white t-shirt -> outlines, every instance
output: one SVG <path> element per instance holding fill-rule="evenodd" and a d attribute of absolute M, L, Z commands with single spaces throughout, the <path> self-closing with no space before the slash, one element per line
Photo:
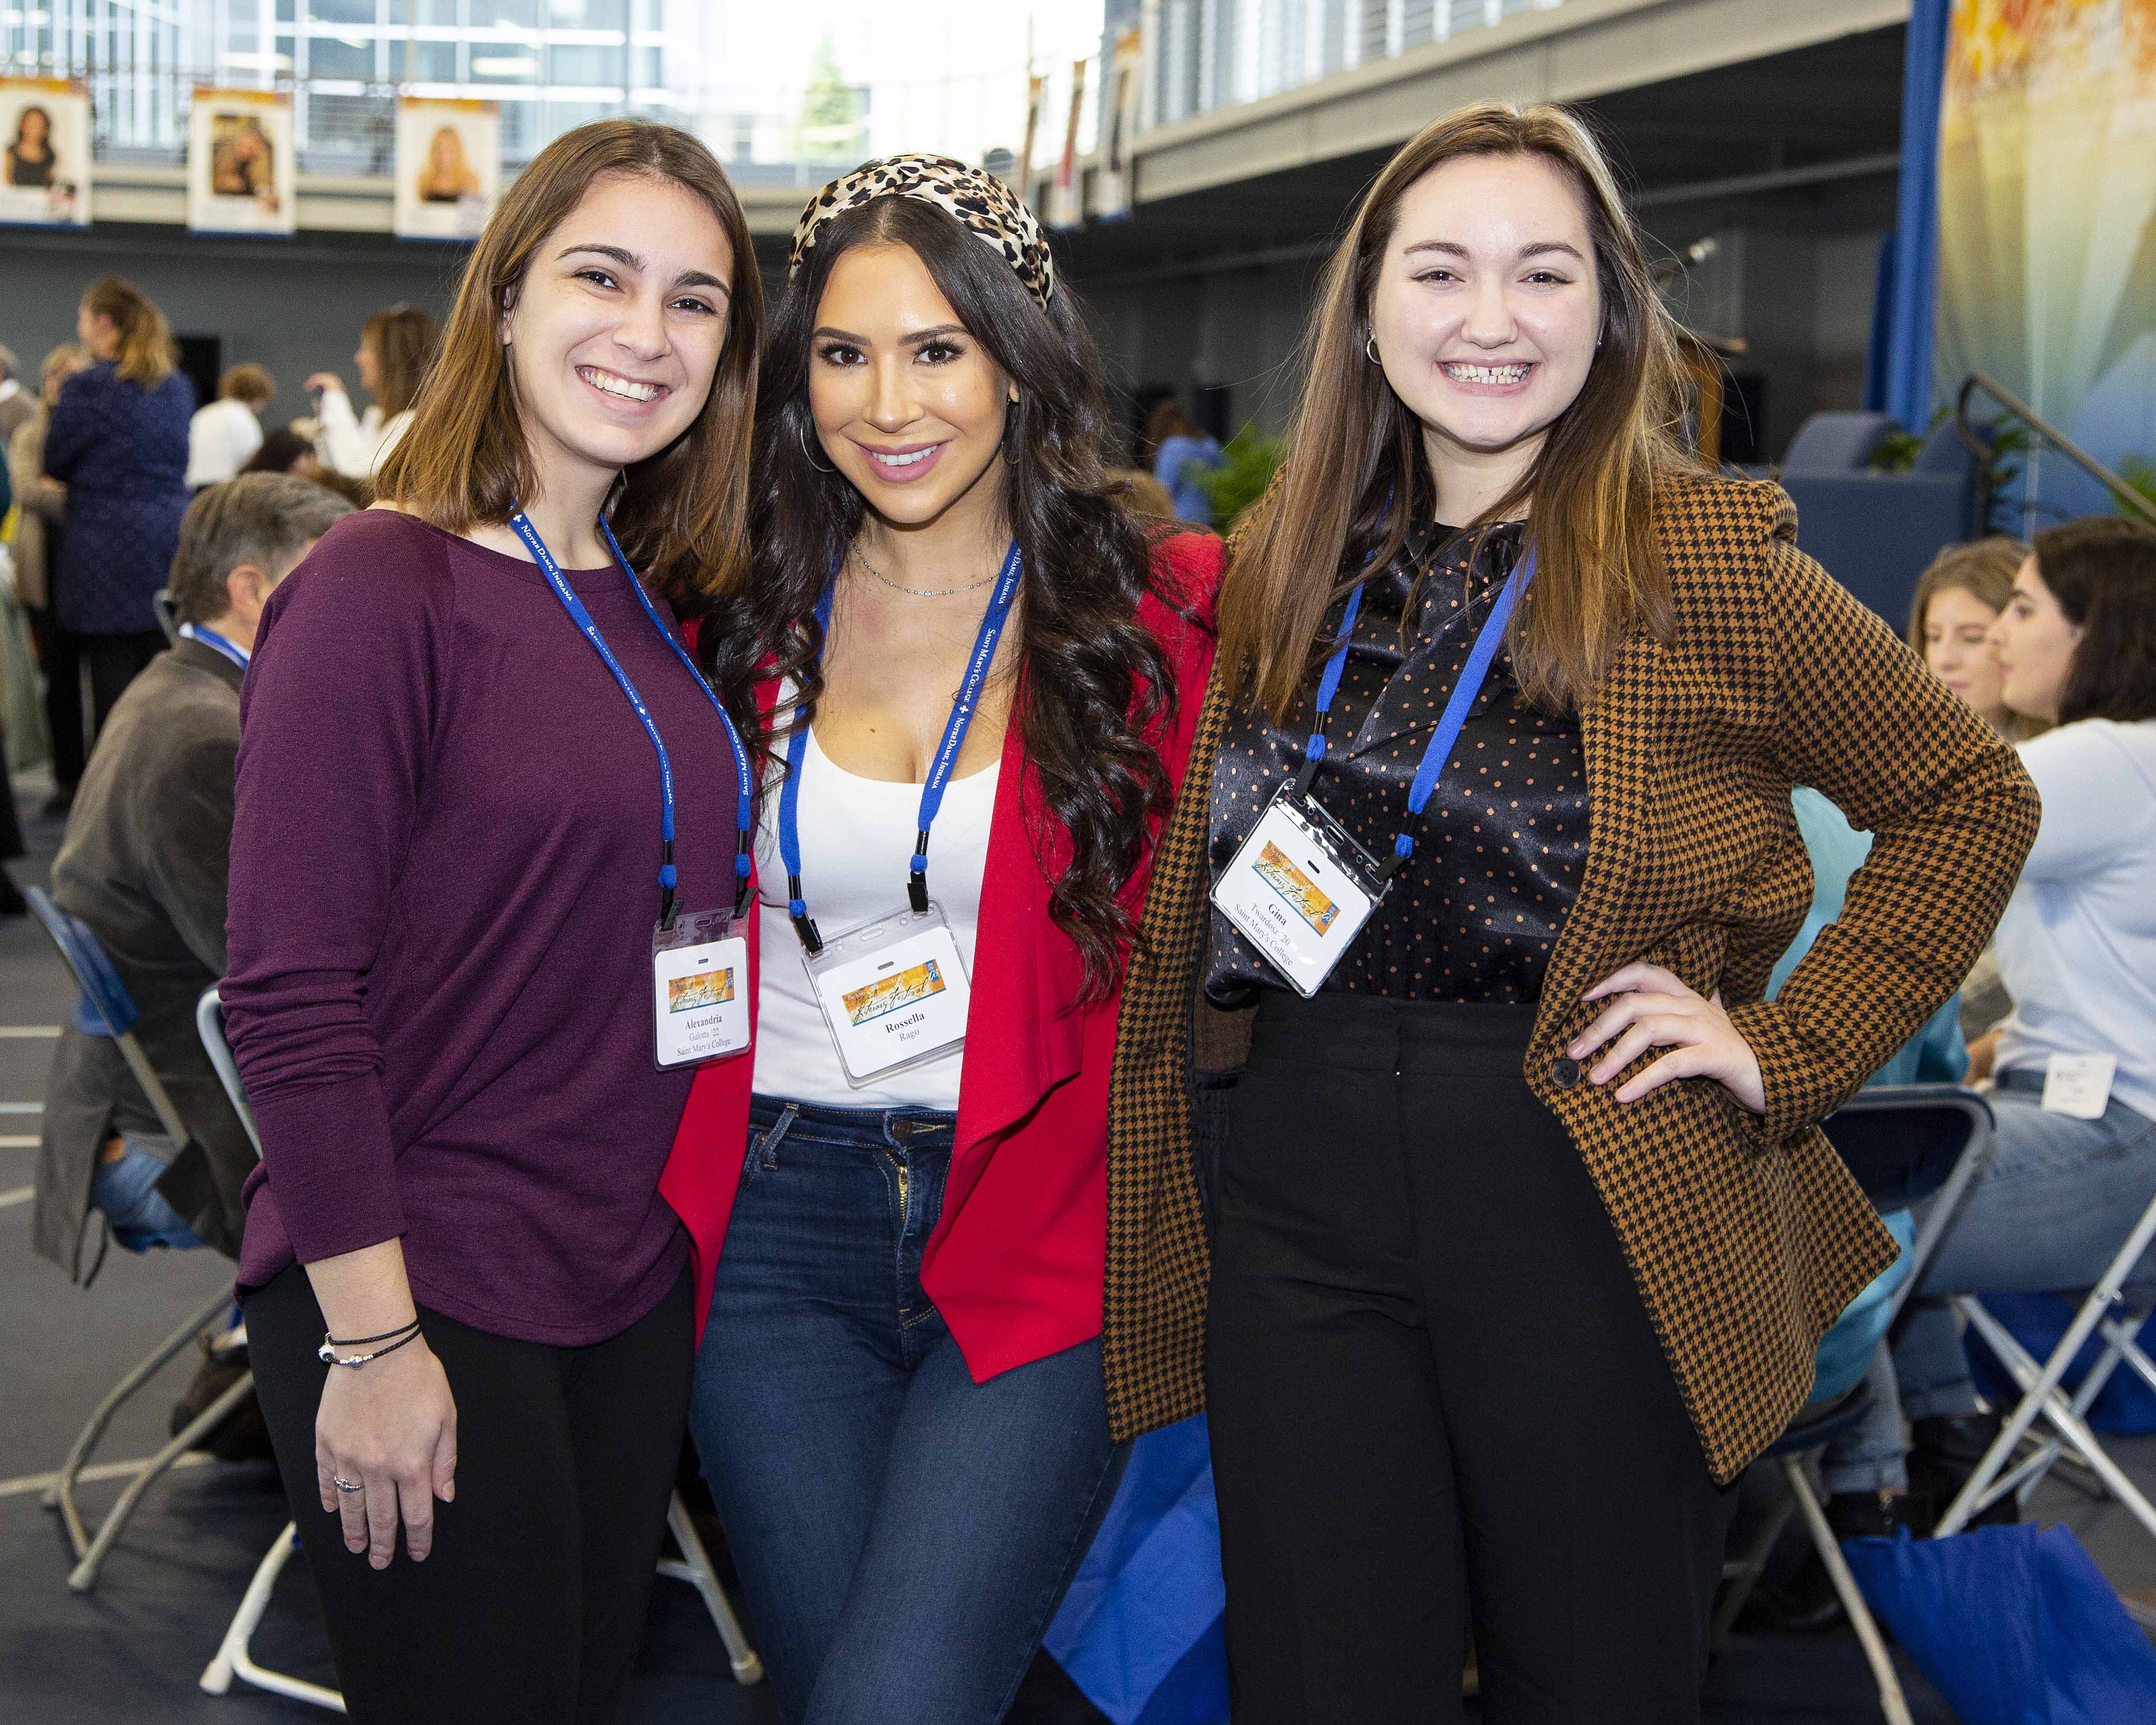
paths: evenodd
<path fill-rule="evenodd" d="M 385 419 L 378 404 L 372 404 L 356 418 L 349 398 L 340 386 L 323 390 L 316 439 L 316 455 L 331 470 L 352 478 L 372 480 L 383 459 L 413 424 L 413 410 L 408 408 Z"/>
<path fill-rule="evenodd" d="M 761 971 L 753 1085 L 755 1092 L 829 1107 L 957 1109 L 963 1048 L 857 1088 L 849 1083 L 802 961 L 802 947 L 788 913 L 786 872 L 778 843 L 778 789 L 775 783 L 766 795 L 757 839 Z M 812 732 L 804 752 L 798 812 L 804 896 L 810 915 L 827 938 L 905 908 L 908 865 L 917 829 L 921 785 L 860 778 L 838 767 L 825 755 Z M 930 896 L 946 918 L 969 976 L 973 972 L 982 886 L 1000 763 L 948 783 L 928 849 Z"/>
<path fill-rule="evenodd" d="M 189 434 L 189 457 L 184 483 L 192 489 L 231 480 L 259 449 L 264 442 L 264 433 L 254 411 L 239 400 L 225 397 L 202 407 L 192 417 Z"/>
<path fill-rule="evenodd" d="M 2043 1070 L 2051 1053 L 2109 1054 L 2118 1061 L 2112 1095 L 2141 1113 L 2156 1119 L 2156 720 L 2125 723 L 2095 718 L 2066 725 L 2020 746 L 2020 752 L 2043 800 L 2040 832 L 1999 928 L 1996 945 L 2002 976 L 2015 1006 L 2002 1029 L 1997 1070 Z"/>

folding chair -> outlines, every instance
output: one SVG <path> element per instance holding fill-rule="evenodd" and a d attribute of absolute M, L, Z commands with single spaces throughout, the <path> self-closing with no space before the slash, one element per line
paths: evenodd
<path fill-rule="evenodd" d="M 95 1586 L 102 1563 L 150 1486 L 222 1421 L 251 1389 L 251 1375 L 238 1379 L 166 1445 L 131 1472 L 120 1497 L 92 1536 L 86 1529 L 74 1497 L 78 1477 L 120 1408 L 230 1307 L 230 1294 L 223 1289 L 123 1378 L 97 1406 L 81 1430 L 44 1499 L 46 1507 L 58 1509 L 78 1562 L 68 1578 L 70 1589 L 85 1593 Z M 188 1131 L 132 1031 L 141 1014 L 96 935 L 88 926 L 59 906 L 44 890 L 33 886 L 25 891 L 33 910 L 52 939 L 81 990 L 71 1020 L 83 1034 L 112 1040 L 176 1147 L 189 1142 Z"/>
<path fill-rule="evenodd" d="M 2006 1367 L 2024 1394 L 1995 1440 L 1938 1523 L 1938 1538 L 1958 1532 L 1971 1517 L 2011 1492 L 2025 1505 L 2035 1486 L 2070 1447 L 2108 1491 L 2156 1538 L 2156 1509 L 2106 1452 L 2085 1420 L 2089 1408 L 2119 1363 L 2124 1363 L 2156 1389 L 2156 1366 L 2138 1343 L 2138 1332 L 2151 1310 L 2147 1304 L 2128 1308 L 2122 1293 L 2143 1255 L 2156 1238 L 2156 1199 L 2153 1199 L 2049 1357 L 2040 1364 L 1974 1296 L 1956 1296 L 1955 1306 Z M 2085 1342 L 2100 1333 L 2103 1349 L 2071 1402 L 2059 1386 Z M 2051 1427 L 2053 1435 L 2037 1442 L 2033 1453 L 2009 1466 L 2016 1447 L 2040 1417 Z M 2114 1305 L 2127 1308 L 2124 1316 L 2111 1315 Z"/>
<path fill-rule="evenodd" d="M 1860 1092 L 1825 1122 L 1830 1141 L 1877 1211 L 1890 1214 L 1938 1196 L 1924 1225 L 1882 1281 L 1894 1278 L 1869 1322 L 1881 1336 L 1915 1286 L 1991 1150 L 1991 1111 L 1982 1096 L 1955 1085 L 1879 1086 Z M 1861 1423 L 1871 1407 L 1861 1354 L 1842 1369 L 1842 1381 L 1817 1383 L 1814 1399 L 1759 1459 L 1779 1466 L 1789 1495 L 1741 1557 L 1724 1567 L 1728 1587 L 1712 1624 L 1711 1646 L 1722 1645 L 1792 1517 L 1799 1512 L 1872 1671 L 1882 1712 L 1890 1725 L 1910 1725 L 1912 1717 L 1885 1641 L 1844 1558 L 1804 1463 Z"/>
<path fill-rule="evenodd" d="M 343 1712 L 344 1701 L 336 1692 L 263 1668 L 250 1658 L 250 1637 L 268 1607 L 277 1579 L 299 1543 L 296 1523 L 288 1522 L 258 1567 L 215 1655 L 198 1682 L 206 1693 L 224 1694 L 235 1676 L 256 1687 Z M 657 1573 L 695 1585 L 721 1636 L 735 1680 L 744 1686 L 758 1682 L 764 1674 L 759 1656 L 750 1645 L 678 1491 L 670 1503 L 668 1523 L 681 1553 L 680 1559 L 660 1558 Z M 219 992 L 214 985 L 203 993 L 197 1004 L 197 1029 L 209 1058 L 259 1157 L 259 1133 L 223 1030 Z"/>

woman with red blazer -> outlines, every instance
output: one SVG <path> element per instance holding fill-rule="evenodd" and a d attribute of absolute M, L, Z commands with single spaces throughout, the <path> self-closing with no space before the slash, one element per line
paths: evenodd
<path fill-rule="evenodd" d="M 1114 498 L 1101 461 L 1106 418 L 1094 349 L 1031 214 L 998 180 L 946 158 L 910 155 L 874 162 L 825 187 L 802 216 L 759 392 L 753 571 L 702 641 L 706 668 L 735 711 L 753 693 L 773 756 L 757 842 L 754 1058 L 700 1071 L 665 1189 L 697 1238 L 706 1312 L 690 1421 L 786 1719 L 932 1725 L 1001 1720 L 1114 1488 L 1125 1451 L 1111 1440 L 1102 1368 L 1108 1096 L 1122 983 L 1158 830 L 1179 783 L 1213 649 L 1211 613 L 1221 547 L 1209 534 L 1144 531 Z"/>

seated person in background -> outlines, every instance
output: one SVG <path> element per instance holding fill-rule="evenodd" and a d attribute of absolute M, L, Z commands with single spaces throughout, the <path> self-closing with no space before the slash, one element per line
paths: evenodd
<path fill-rule="evenodd" d="M 227 370 L 219 382 L 218 399 L 197 410 L 190 423 L 188 463 L 184 481 L 192 490 L 233 479 L 264 444 L 264 434 L 259 416 L 275 397 L 276 385 L 270 372 L 258 364 L 244 363 Z"/>
<path fill-rule="evenodd" d="M 1912 605 L 1908 639 L 1931 670 L 1995 730 L 2018 742 L 2044 730 L 2042 723 L 2010 710 L 2003 696 L 2003 670 L 1989 635 L 1992 626 L 2008 603 L 2015 575 L 2030 554 L 2027 544 L 2002 535 L 1943 549 L 1921 577 Z M 2012 1004 L 1999 978 L 1995 946 L 1987 943 L 1961 991 L 1963 1034 L 1973 1040 L 2005 1019 Z"/>
<path fill-rule="evenodd" d="M 2041 532 L 1991 634 L 2004 669 L 2005 704 L 2056 726 L 2019 747 L 2043 802 L 2041 830 L 1999 927 L 1996 945 L 2013 1014 L 1971 1050 L 1973 1072 L 1995 1074 L 1996 1151 L 1912 1296 L 1893 1356 L 1902 1409 L 1912 1419 L 1912 1475 L 1927 1475 L 1941 1511 L 1999 1429 L 1997 1414 L 1982 1414 L 1947 1296 L 1962 1293 L 2077 1290 L 2094 1284 L 2156 1194 L 2156 534 L 2117 517 L 2087 517 Z M 2073 1090 L 2044 1106 L 2047 1076 Z M 2156 1281 L 2156 1254 L 2138 1267 L 2134 1281 Z"/>
<path fill-rule="evenodd" d="M 193 1014 L 199 994 L 224 973 L 228 855 L 233 819 L 241 682 L 264 600 L 349 505 L 306 480 L 249 474 L 198 494 L 187 510 L 170 578 L 182 637 L 137 676 L 112 711 L 82 781 L 52 876 L 54 899 L 95 932 L 142 1015 L 134 1032 L 187 1127 L 191 1142 L 177 1152 L 114 1043 L 67 1026 L 55 1050 L 44 1115 L 33 1231 L 36 1249 L 81 1281 L 96 1268 L 83 1250 L 93 1210 L 102 1210 L 124 1245 L 208 1245 L 236 1256 L 243 1219 L 241 1187 L 255 1159 L 249 1140 L 198 1041 Z"/>
<path fill-rule="evenodd" d="M 1175 517 L 1200 526 L 1213 526 L 1214 514 L 1209 495 L 1202 482 L 1220 459 L 1222 450 L 1217 440 L 1200 430 L 1178 400 L 1171 396 L 1158 403 L 1149 415 L 1145 434 L 1147 445 L 1154 449 L 1152 474 L 1172 495 Z"/>

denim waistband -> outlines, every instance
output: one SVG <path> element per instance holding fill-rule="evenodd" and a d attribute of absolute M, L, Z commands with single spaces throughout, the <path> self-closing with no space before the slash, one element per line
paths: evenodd
<path fill-rule="evenodd" d="M 751 1122 L 766 1127 L 792 1110 L 788 1131 L 803 1126 L 819 1127 L 835 1139 L 874 1147 L 932 1139 L 940 1134 L 955 1135 L 956 1112 L 923 1108 L 893 1107 L 841 1108 L 758 1093 L 752 1096 Z"/>

